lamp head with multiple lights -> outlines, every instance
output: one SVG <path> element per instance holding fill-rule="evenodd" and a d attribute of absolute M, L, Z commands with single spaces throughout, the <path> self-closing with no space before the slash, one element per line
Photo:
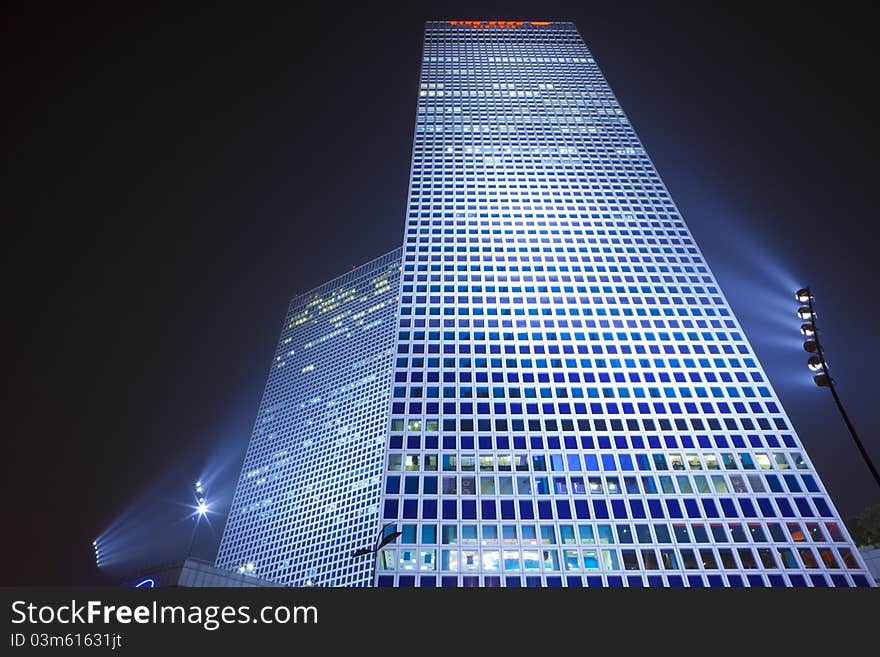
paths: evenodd
<path fill-rule="evenodd" d="M 810 370 L 818 373 L 812 378 L 818 387 L 829 387 L 831 379 L 827 369 L 827 364 L 824 358 L 819 341 L 815 323 L 816 315 L 813 305 L 813 297 L 808 286 L 795 292 L 795 299 L 802 304 L 797 310 L 797 316 L 803 321 L 800 330 L 805 339 L 803 346 L 804 350 L 812 355 L 808 358 L 807 363 Z"/>
<path fill-rule="evenodd" d="M 206 492 L 201 481 L 195 481 L 194 488 L 195 497 L 197 502 L 196 511 L 196 516 L 199 517 L 205 516 L 208 512 L 208 505 L 206 499 Z"/>

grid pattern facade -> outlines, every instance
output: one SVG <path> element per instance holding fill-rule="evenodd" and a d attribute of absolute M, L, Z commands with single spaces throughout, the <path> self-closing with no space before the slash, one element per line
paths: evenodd
<path fill-rule="evenodd" d="M 387 427 L 389 398 L 401 256 L 400 248 L 293 300 L 289 306 L 217 557 L 217 566 L 290 586 L 371 586 L 373 569 L 370 559 L 352 561 L 351 552 L 375 541 Z"/>
<path fill-rule="evenodd" d="M 403 536 L 380 556 L 379 586 L 732 586 L 870 586 L 863 563 L 739 325 L 649 157 L 573 23 L 431 22 L 426 25 L 410 178 L 381 522 L 396 522 Z"/>

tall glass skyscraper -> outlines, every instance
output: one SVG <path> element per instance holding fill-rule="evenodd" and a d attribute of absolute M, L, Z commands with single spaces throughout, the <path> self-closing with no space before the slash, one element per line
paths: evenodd
<path fill-rule="evenodd" d="M 572 23 L 458 21 L 426 24 L 410 181 L 382 520 L 399 523 L 401 543 L 385 552 L 379 586 L 868 586 L 862 562 L 747 340 L 662 181 L 586 45 Z"/>
<path fill-rule="evenodd" d="M 285 319 L 219 550 L 217 566 L 292 586 L 366 586 L 372 584 L 373 566 L 369 561 L 352 561 L 351 552 L 375 540 L 386 435 L 401 254 L 400 248 L 293 299 Z"/>
<path fill-rule="evenodd" d="M 380 554 L 378 586 L 689 586 L 871 586 L 864 565 L 727 302 L 647 154 L 573 23 L 451 21 L 426 24 L 402 256 L 391 255 L 292 304 L 276 359 L 288 372 L 273 367 L 217 563 L 232 568 L 256 560 L 258 576 L 288 584 L 369 585 L 373 564 L 351 560 L 352 550 L 369 545 L 381 525 L 393 522 L 403 535 Z M 347 344 L 334 336 L 371 303 L 354 301 L 370 288 L 381 289 L 381 323 Z M 362 380 L 368 403 L 346 405 L 345 387 Z M 352 310 L 337 326 L 316 313 L 341 303 Z"/>

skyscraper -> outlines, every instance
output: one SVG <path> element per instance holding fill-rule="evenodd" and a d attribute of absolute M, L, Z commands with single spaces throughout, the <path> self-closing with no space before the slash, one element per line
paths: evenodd
<path fill-rule="evenodd" d="M 217 566 L 292 586 L 363 586 L 372 584 L 373 566 L 370 561 L 352 561 L 352 551 L 375 540 L 386 435 L 401 253 L 399 248 L 292 300 L 288 309 L 218 553 Z"/>
<path fill-rule="evenodd" d="M 651 161 L 573 23 L 453 21 L 426 24 L 403 248 L 292 303 L 218 557 L 221 567 L 255 560 L 258 576 L 291 585 L 370 585 L 372 563 L 351 560 L 351 550 L 369 545 L 381 525 L 393 522 L 403 534 L 380 554 L 378 586 L 870 586 L 864 565 L 739 325 Z M 360 317 L 377 290 L 375 320 Z M 355 383 L 362 382 L 365 405 L 353 405 Z M 356 321 L 380 323 L 358 333 Z"/>
<path fill-rule="evenodd" d="M 861 560 L 747 340 L 669 194 L 586 45 L 572 23 L 452 21 L 426 24 L 410 181 L 382 519 L 399 523 L 402 540 L 383 555 L 379 586 L 869 586 Z"/>

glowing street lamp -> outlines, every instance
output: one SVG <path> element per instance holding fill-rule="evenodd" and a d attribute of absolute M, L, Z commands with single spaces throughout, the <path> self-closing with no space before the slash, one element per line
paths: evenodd
<path fill-rule="evenodd" d="M 193 515 L 195 522 L 190 542 L 186 555 L 187 560 L 191 555 L 192 550 L 201 518 L 207 515 L 209 509 L 207 501 L 207 495 L 204 486 L 200 480 L 194 482 L 193 489 L 194 495 L 196 502 L 195 512 Z"/>
<path fill-rule="evenodd" d="M 813 376 L 814 383 L 820 387 L 825 387 L 829 389 L 837 407 L 854 441 L 876 482 L 880 487 L 880 474 L 863 445 L 843 407 L 834 385 L 819 337 L 819 331 L 816 325 L 816 314 L 814 304 L 814 298 L 809 287 L 804 287 L 795 293 L 796 300 L 802 304 L 797 310 L 797 316 L 804 322 L 801 326 L 801 332 L 806 339 L 803 344 L 804 350 L 811 354 L 807 361 L 807 365 L 810 370 L 817 373 Z"/>
<path fill-rule="evenodd" d="M 375 554 L 374 567 L 373 586 L 376 587 L 378 579 L 378 562 L 381 551 L 385 546 L 395 541 L 398 537 L 402 535 L 402 531 L 394 531 L 386 534 L 387 529 L 395 526 L 395 523 L 388 523 L 382 527 L 376 540 L 375 546 L 371 548 L 363 548 L 359 549 L 353 553 L 352 558 L 356 558 L 367 555 Z"/>
<path fill-rule="evenodd" d="M 197 502 L 197 511 L 198 515 L 204 516 L 207 512 L 206 494 L 201 480 L 194 483 L 194 491 Z"/>

